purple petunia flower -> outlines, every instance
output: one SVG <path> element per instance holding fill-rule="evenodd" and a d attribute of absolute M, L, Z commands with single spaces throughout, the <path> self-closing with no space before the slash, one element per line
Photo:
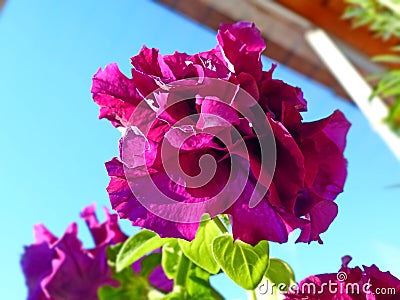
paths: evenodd
<path fill-rule="evenodd" d="M 111 268 L 107 265 L 106 247 L 125 241 L 128 237 L 119 229 L 117 214 L 111 214 L 105 209 L 106 219 L 103 223 L 99 223 L 95 214 L 95 205 L 87 206 L 80 215 L 86 222 L 95 243 L 95 247 L 91 249 L 85 249 L 77 236 L 78 230 L 76 222 L 69 225 L 63 236 L 57 239 L 44 225 L 40 224 L 34 227 L 35 241 L 32 245 L 26 247 L 21 260 L 22 269 L 25 275 L 28 288 L 28 300 L 57 300 L 66 299 L 71 300 L 90 299 L 98 299 L 97 292 L 98 288 L 104 285 L 118 286 L 118 282 L 111 278 Z M 171 283 L 163 274 L 155 270 L 157 287 L 171 289 Z"/>
<path fill-rule="evenodd" d="M 338 273 L 324 274 L 310 276 L 303 280 L 296 286 L 291 287 L 289 292 L 286 295 L 286 299 L 292 299 L 329 300 L 333 299 L 342 300 L 396 300 L 400 299 L 400 280 L 392 275 L 390 272 L 381 272 L 378 267 L 374 265 L 370 267 L 363 266 L 364 271 L 358 267 L 352 268 L 348 267 L 348 263 L 352 260 L 350 256 L 346 256 L 342 258 L 342 266 Z"/>
<path fill-rule="evenodd" d="M 196 220 L 190 223 L 188 216 L 197 214 L 188 207 L 214 200 L 211 205 L 205 204 L 202 211 L 214 216 L 216 212 L 230 214 L 234 238 L 253 244 L 265 239 L 282 243 L 287 241 L 289 233 L 298 228 L 302 229 L 298 242 L 321 241 L 320 234 L 326 231 L 338 212 L 335 198 L 342 192 L 347 173 L 346 161 L 343 155 L 349 123 L 339 110 L 327 118 L 304 124 L 300 113 L 307 110 L 307 104 L 300 89 L 273 78 L 274 65 L 269 71 L 262 71 L 261 54 L 266 47 L 259 30 L 251 23 L 222 24 L 217 36 L 218 46 L 211 50 L 192 55 L 176 52 L 171 55 L 160 55 L 157 50 L 143 47 L 138 55 L 132 58 L 132 77 L 128 78 L 120 72 L 116 64 L 109 65 L 95 74 L 92 87 L 93 99 L 100 107 L 100 117 L 110 120 L 115 127 L 122 127 L 125 134 L 120 143 L 121 156 L 105 163 L 111 180 L 107 188 L 112 206 L 122 218 L 128 218 L 134 225 L 154 230 L 162 236 L 194 239 L 198 226 Z M 162 204 L 159 210 L 152 210 L 153 205 L 145 206 L 143 201 L 159 201 L 152 185 L 167 197 L 182 204 L 181 208 Z M 270 147 L 270 160 L 264 161 L 263 143 Z M 213 177 L 202 185 L 198 184 L 205 173 Z M 215 163 L 205 162 L 204 157 L 211 158 Z"/>

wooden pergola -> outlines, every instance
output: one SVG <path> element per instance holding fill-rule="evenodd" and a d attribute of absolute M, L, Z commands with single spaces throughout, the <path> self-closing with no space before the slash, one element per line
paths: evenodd
<path fill-rule="evenodd" d="M 351 22 L 342 18 L 346 6 L 343 0 L 154 0 L 179 12 L 212 29 L 217 30 L 220 23 L 230 23 L 242 20 L 252 21 L 261 29 L 263 36 L 267 42 L 267 49 L 265 55 L 332 89 L 335 93 L 349 100 L 347 94 L 315 52 L 309 45 L 305 39 L 305 33 L 314 28 L 320 28 L 327 32 L 363 76 L 383 70 L 385 66 L 374 63 L 370 60 L 372 56 L 391 52 L 390 49 L 395 43 L 394 39 L 384 42 L 374 37 L 372 33 L 366 27 L 352 28 Z"/>

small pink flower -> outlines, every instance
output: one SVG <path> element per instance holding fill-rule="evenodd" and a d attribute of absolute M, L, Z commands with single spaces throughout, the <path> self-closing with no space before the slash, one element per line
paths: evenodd
<path fill-rule="evenodd" d="M 61 238 L 54 236 L 44 225 L 40 224 L 34 227 L 35 241 L 32 245 L 26 247 L 21 260 L 22 269 L 25 275 L 28 288 L 28 300 L 56 300 L 60 299 L 77 300 L 98 300 L 97 292 L 98 288 L 104 285 L 119 286 L 118 282 L 111 278 L 111 268 L 107 265 L 106 247 L 125 241 L 127 237 L 119 228 L 117 214 L 111 214 L 105 209 L 106 219 L 103 223 L 99 223 L 95 214 L 95 205 L 87 206 L 80 215 L 86 222 L 95 243 L 95 247 L 91 249 L 85 249 L 77 236 L 78 232 L 77 223 L 72 223 Z M 171 283 L 160 270 L 154 270 L 149 282 L 157 284 L 155 286 L 167 291 L 172 288 Z"/>
<path fill-rule="evenodd" d="M 286 299 L 290 299 L 329 300 L 333 299 L 342 300 L 396 300 L 400 299 L 400 280 L 388 272 L 383 272 L 379 270 L 377 266 L 373 265 L 370 267 L 363 266 L 364 272 L 358 267 L 352 268 L 348 267 L 348 263 L 352 260 L 350 256 L 346 256 L 342 258 L 342 265 L 338 273 L 323 274 L 310 276 L 300 282 L 298 286 L 290 291 L 286 295 Z"/>

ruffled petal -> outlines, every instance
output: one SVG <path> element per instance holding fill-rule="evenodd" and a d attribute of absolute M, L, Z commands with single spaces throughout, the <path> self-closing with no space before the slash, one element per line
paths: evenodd
<path fill-rule="evenodd" d="M 340 269 L 338 273 L 329 273 L 309 276 L 301 281 L 296 288 L 291 290 L 285 294 L 285 299 L 294 299 L 327 300 L 335 299 L 338 300 L 396 300 L 400 299 L 400 280 L 395 277 L 388 272 L 381 272 L 374 264 L 370 267 L 363 266 L 364 272 L 358 267 L 351 268 L 344 264 Z"/>
<path fill-rule="evenodd" d="M 52 270 L 51 274 L 44 278 L 41 284 L 47 296 L 52 298 L 78 300 L 79 299 L 97 300 L 97 289 L 105 284 L 114 285 L 118 283 L 111 279 L 111 271 L 107 264 L 105 250 L 100 254 L 94 257 L 84 250 L 81 243 L 77 237 L 77 228 L 76 224 L 71 224 L 68 228 L 63 237 L 59 240 L 55 246 L 56 257 L 52 261 Z"/>
<path fill-rule="evenodd" d="M 239 198 L 226 212 L 231 215 L 232 231 L 235 239 L 240 239 L 240 240 L 253 245 L 257 244 L 260 240 L 267 240 L 282 243 L 286 242 L 288 238 L 288 233 L 285 224 L 280 216 L 266 199 L 264 199 L 254 207 L 250 209 L 248 200 L 255 191 L 253 183 L 249 181 L 246 185 L 244 192 Z"/>
<path fill-rule="evenodd" d="M 104 70 L 100 69 L 93 77 L 93 82 L 91 91 L 93 95 L 93 99 L 100 107 L 100 114 L 99 118 L 107 118 L 115 127 L 122 126 L 128 126 L 130 118 L 135 108 L 140 102 L 142 98 L 138 92 L 134 83 L 133 80 L 128 78 L 120 72 L 117 64 L 109 64 Z"/>
<path fill-rule="evenodd" d="M 231 66 L 236 74 L 243 72 L 250 74 L 258 81 L 261 77 L 261 53 L 265 50 L 266 46 L 264 40 L 262 39 L 260 31 L 256 28 L 254 23 L 243 22 L 239 22 L 234 24 L 222 24 L 218 32 L 217 39 L 224 55 L 227 59 L 227 63 Z"/>
<path fill-rule="evenodd" d="M 127 180 L 124 173 L 123 164 L 116 157 L 114 159 L 106 163 L 106 168 L 111 179 L 107 189 L 113 209 L 116 210 L 121 218 L 129 219 L 134 226 L 138 226 L 152 230 L 156 232 L 163 237 L 170 237 L 183 238 L 189 240 L 194 239 L 199 223 L 180 223 L 167 220 L 156 215 L 145 208 L 136 198 L 132 192 L 130 185 Z M 165 195 L 173 198 L 178 201 L 188 201 L 192 198 L 190 194 L 184 191 L 184 188 L 172 182 L 168 175 L 159 173 L 153 175 L 150 179 L 155 183 L 157 188 Z M 153 195 L 154 190 L 153 186 L 146 187 L 149 181 L 141 177 L 137 177 L 134 181 L 134 186 L 140 186 L 142 191 L 145 192 L 142 196 L 147 198 L 141 201 L 154 201 L 158 195 Z M 174 210 L 174 206 L 165 213 L 171 212 L 171 215 L 184 213 Z"/>
<path fill-rule="evenodd" d="M 346 141 L 346 135 L 349 129 L 350 124 L 341 112 L 335 111 L 330 117 L 314 122 L 308 123 L 304 123 L 299 130 L 299 146 L 303 153 L 305 159 L 306 173 L 305 181 L 308 189 L 313 193 L 322 199 L 333 200 L 342 192 L 347 173 L 347 162 L 343 154 Z"/>
<path fill-rule="evenodd" d="M 327 200 L 323 200 L 318 202 L 312 206 L 309 212 L 309 217 L 310 223 L 304 226 L 300 235 L 296 242 L 303 242 L 308 243 L 312 241 L 317 241 L 321 242 L 319 235 L 326 231 L 337 215 L 338 211 L 337 204 L 331 201 Z"/>
<path fill-rule="evenodd" d="M 267 73 L 266 71 L 263 75 L 264 78 L 261 83 L 261 88 L 259 104 L 266 111 L 272 112 L 275 120 L 283 122 L 282 114 L 283 105 L 289 106 L 294 108 L 300 112 L 307 111 L 307 103 L 300 88 L 292 86 L 280 80 L 272 79 L 272 74 L 274 67 Z"/>
<path fill-rule="evenodd" d="M 52 267 L 52 261 L 54 254 L 54 250 L 50 248 L 49 244 L 42 242 L 43 243 L 36 244 L 26 247 L 23 255 L 21 259 L 21 264 L 24 275 L 26 279 L 26 284 L 28 288 L 28 300 L 48 299 L 44 293 L 41 287 L 41 283 L 43 279 L 51 273 Z"/>
<path fill-rule="evenodd" d="M 146 74 L 161 78 L 169 78 L 173 79 L 174 77 L 172 72 L 168 66 L 164 61 L 163 57 L 159 53 L 159 49 L 149 48 L 143 46 L 138 55 L 131 58 L 131 63 L 134 68 L 139 71 Z"/>

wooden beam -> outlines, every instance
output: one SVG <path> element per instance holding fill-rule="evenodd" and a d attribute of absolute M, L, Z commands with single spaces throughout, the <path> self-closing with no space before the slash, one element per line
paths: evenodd
<path fill-rule="evenodd" d="M 267 42 L 267 50 L 263 53 L 270 58 L 296 71 L 329 87 L 337 94 L 344 98 L 349 99 L 347 95 L 330 72 L 315 54 L 305 41 L 303 36 L 306 29 L 297 26 L 287 19 L 270 11 L 261 8 L 254 5 L 253 1 L 233 0 L 226 1 L 214 0 L 155 0 L 185 15 L 212 29 L 217 30 L 221 23 L 231 23 L 241 20 L 247 20 L 255 22 L 262 32 L 264 38 Z M 282 36 L 287 37 L 282 40 Z"/>

